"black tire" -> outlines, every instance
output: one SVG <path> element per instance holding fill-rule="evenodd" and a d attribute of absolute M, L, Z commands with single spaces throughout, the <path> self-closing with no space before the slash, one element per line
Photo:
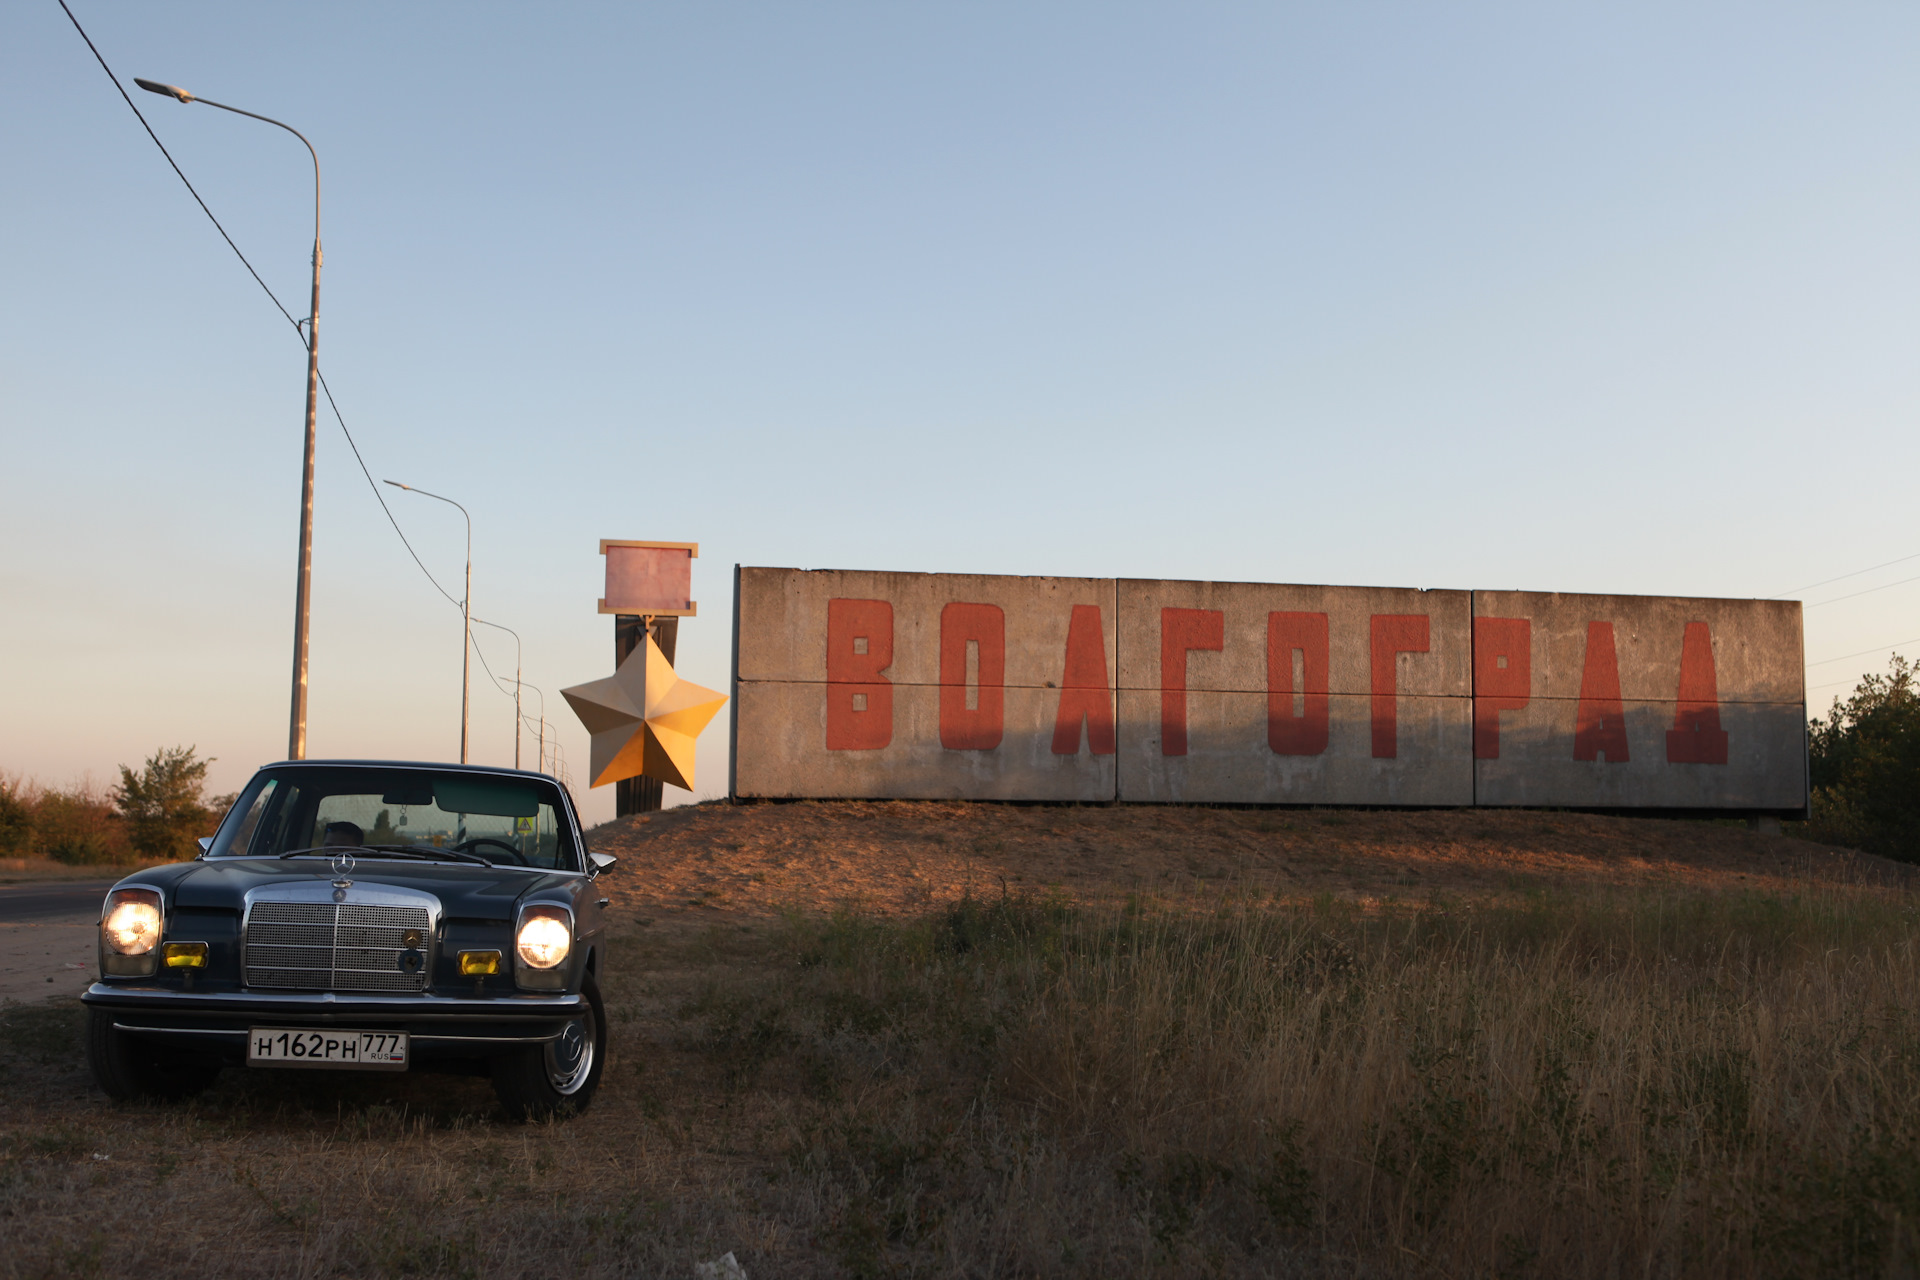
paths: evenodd
<path fill-rule="evenodd" d="M 213 1083 L 220 1070 L 218 1064 L 179 1055 L 159 1042 L 116 1030 L 110 1012 L 89 1009 L 87 1048 L 89 1065 L 96 1083 L 111 1098 L 117 1101 L 177 1101 L 201 1092 Z"/>
<path fill-rule="evenodd" d="M 587 1109 L 600 1081 L 606 1058 L 606 1018 L 596 979 L 589 972 L 583 980 L 581 992 L 587 1004 L 587 1013 L 573 1022 L 557 1041 L 525 1047 L 493 1058 L 492 1079 L 498 1099 L 511 1119 L 522 1122 L 577 1115 Z"/>

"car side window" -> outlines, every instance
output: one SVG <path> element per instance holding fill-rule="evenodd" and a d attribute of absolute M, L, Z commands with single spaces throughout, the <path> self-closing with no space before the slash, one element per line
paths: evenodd
<path fill-rule="evenodd" d="M 262 839 L 267 816 L 274 807 L 277 792 L 281 789 L 279 779 L 268 778 L 261 784 L 244 811 L 236 815 L 230 814 L 222 829 L 217 838 L 219 842 L 216 851 L 221 856 L 248 856 L 256 853 L 255 843 Z"/>
<path fill-rule="evenodd" d="M 290 843 L 302 802 L 301 788 L 289 782 L 282 782 L 276 789 L 275 802 L 269 808 L 263 819 L 261 835 L 255 851 L 260 855 L 277 854 L 298 846 Z"/>
<path fill-rule="evenodd" d="M 278 779 L 267 779 L 242 818 L 229 844 L 229 849 L 236 854 L 250 853 L 264 815 L 277 788 Z"/>

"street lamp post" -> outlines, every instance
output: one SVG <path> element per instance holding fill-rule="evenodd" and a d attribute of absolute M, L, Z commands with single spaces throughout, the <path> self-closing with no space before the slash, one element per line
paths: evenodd
<path fill-rule="evenodd" d="M 317 396 L 317 321 L 322 261 L 320 230 L 321 190 L 317 153 L 306 137 L 282 121 L 195 96 L 179 87 L 136 78 L 137 87 L 187 103 L 198 102 L 274 125 L 294 134 L 306 146 L 313 160 L 315 175 L 315 220 L 310 311 L 306 324 L 308 359 L 304 456 L 296 596 L 296 612 L 288 755 L 290 759 L 304 759 L 306 752 L 309 654 L 310 589 Z"/>
<path fill-rule="evenodd" d="M 455 500 L 388 479 L 383 482 L 388 485 L 445 502 L 456 507 L 466 520 L 466 564 L 465 587 L 462 600 L 463 622 L 462 699 L 460 743 L 460 764 L 468 763 L 469 723 L 469 670 L 471 642 L 471 516 L 464 507 Z"/>
<path fill-rule="evenodd" d="M 539 686 L 528 685 L 524 687 L 535 693 L 539 700 L 539 709 L 537 723 L 537 741 L 536 772 L 546 772 L 546 730 L 544 714 L 544 694 Z"/>
<path fill-rule="evenodd" d="M 538 686 L 530 686 L 540 699 L 539 710 L 539 733 L 537 745 L 537 771 L 546 772 L 545 759 L 546 731 L 544 712 L 544 693 Z"/>
<path fill-rule="evenodd" d="M 516 727 L 514 757 L 514 767 L 518 770 L 521 766 L 521 727 L 522 649 L 521 640 L 516 631 L 505 626 L 482 619 L 472 619 L 481 625 L 504 631 L 515 639 L 516 645 L 515 698 L 514 706 Z"/>

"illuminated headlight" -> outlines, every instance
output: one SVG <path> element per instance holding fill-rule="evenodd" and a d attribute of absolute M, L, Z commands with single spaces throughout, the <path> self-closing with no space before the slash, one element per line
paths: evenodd
<path fill-rule="evenodd" d="M 572 918 L 566 908 L 553 905 L 534 905 L 523 909 L 515 938 L 515 978 L 518 986 L 556 990 L 565 986 L 565 970 L 561 967 L 570 954 L 572 945 Z"/>
<path fill-rule="evenodd" d="M 517 952 L 521 960 L 530 967 L 543 970 L 552 969 L 565 959 L 571 948 L 571 933 L 564 919 L 543 914 L 530 916 L 523 922 L 516 941 Z"/>
<path fill-rule="evenodd" d="M 162 925 L 161 899 L 157 890 L 144 888 L 131 888 L 112 891 L 106 902 L 100 928 L 99 953 L 102 975 L 125 976 L 149 976 L 155 972 Z"/>

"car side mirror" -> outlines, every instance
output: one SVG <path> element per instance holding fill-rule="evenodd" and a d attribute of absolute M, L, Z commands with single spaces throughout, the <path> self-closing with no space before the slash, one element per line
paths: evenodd
<path fill-rule="evenodd" d="M 197 843 L 199 847 L 201 856 L 203 856 L 210 850 L 214 837 L 208 836 L 204 836 L 197 839 Z"/>
<path fill-rule="evenodd" d="M 619 861 L 616 856 L 599 852 L 589 851 L 590 877 L 596 877 L 603 872 L 612 868 Z"/>

